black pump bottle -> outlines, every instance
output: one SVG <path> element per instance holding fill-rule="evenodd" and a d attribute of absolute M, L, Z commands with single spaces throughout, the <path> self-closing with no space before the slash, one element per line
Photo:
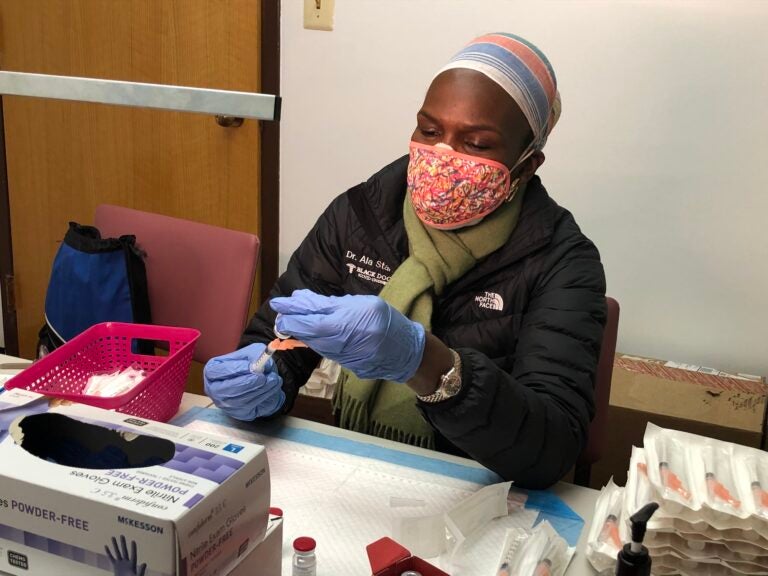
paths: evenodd
<path fill-rule="evenodd" d="M 647 548 L 642 544 L 645 536 L 647 523 L 659 507 L 658 503 L 653 502 L 646 505 L 630 517 L 632 537 L 630 543 L 625 545 L 618 555 L 615 576 L 650 576 L 652 561 Z"/>

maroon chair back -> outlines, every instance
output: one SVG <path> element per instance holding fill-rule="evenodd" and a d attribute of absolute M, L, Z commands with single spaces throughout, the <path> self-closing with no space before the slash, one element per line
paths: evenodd
<path fill-rule="evenodd" d="M 260 245 L 256 235 L 190 221 L 112 205 L 101 205 L 96 208 L 95 224 L 104 237 L 115 237 L 126 234 L 136 235 L 138 247 L 146 252 L 145 262 L 153 324 L 196 328 L 202 333 L 195 350 L 194 359 L 203 363 L 212 357 L 230 352 L 236 348 L 247 321 Z"/>
<path fill-rule="evenodd" d="M 590 426 L 587 446 L 577 460 L 575 482 L 585 486 L 589 484 L 591 465 L 601 459 L 605 443 L 606 425 L 609 403 L 613 368 L 617 337 L 620 308 L 618 302 L 612 298 L 606 296 L 607 315 L 596 376 L 594 392 L 596 409 L 595 416 Z"/>

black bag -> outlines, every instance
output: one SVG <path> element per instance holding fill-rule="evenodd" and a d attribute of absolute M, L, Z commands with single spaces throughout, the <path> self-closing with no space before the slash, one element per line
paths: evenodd
<path fill-rule="evenodd" d="M 55 257 L 46 295 L 45 310 L 45 323 L 39 332 L 38 357 L 43 356 L 96 323 L 111 321 L 150 324 L 151 320 L 146 272 L 142 254 L 135 245 L 135 236 L 127 235 L 116 238 L 102 239 L 98 228 L 70 222 L 64 240 Z M 147 342 L 140 342 L 137 353 L 153 354 L 153 345 Z"/>

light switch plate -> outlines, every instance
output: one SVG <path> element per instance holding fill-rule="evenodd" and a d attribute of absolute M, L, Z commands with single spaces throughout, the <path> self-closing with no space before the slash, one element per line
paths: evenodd
<path fill-rule="evenodd" d="M 309 29 L 329 31 L 333 31 L 333 21 L 335 4 L 335 0 L 304 0 L 304 28 Z"/>

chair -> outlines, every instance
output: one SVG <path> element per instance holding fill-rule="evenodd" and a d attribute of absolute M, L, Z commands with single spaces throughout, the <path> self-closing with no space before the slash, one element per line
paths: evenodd
<path fill-rule="evenodd" d="M 138 247 L 146 252 L 145 262 L 153 324 L 197 328 L 201 333 L 195 351 L 194 360 L 205 362 L 212 357 L 230 352 L 236 348 L 247 321 L 260 245 L 258 238 L 252 234 L 112 205 L 97 206 L 94 223 L 104 236 L 115 237 L 126 234 L 136 235 Z"/>
<path fill-rule="evenodd" d="M 601 459 L 605 443 L 606 422 L 609 405 L 612 375 L 618 328 L 618 324 L 620 308 L 618 302 L 612 298 L 606 296 L 607 315 L 594 387 L 596 412 L 588 433 L 588 440 L 587 445 L 579 457 L 575 467 L 574 484 L 589 487 L 592 465 Z"/>

